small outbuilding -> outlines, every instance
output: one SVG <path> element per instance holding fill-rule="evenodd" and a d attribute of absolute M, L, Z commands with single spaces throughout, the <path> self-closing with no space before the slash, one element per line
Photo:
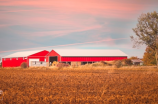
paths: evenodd
<path fill-rule="evenodd" d="M 134 65 L 143 65 L 143 61 L 140 59 L 133 59 L 131 60 L 133 64 Z"/>

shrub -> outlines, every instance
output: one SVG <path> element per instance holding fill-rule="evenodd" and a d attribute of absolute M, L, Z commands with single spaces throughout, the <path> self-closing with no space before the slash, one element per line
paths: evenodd
<path fill-rule="evenodd" d="M 92 66 L 97 67 L 98 66 L 102 66 L 99 64 L 92 64 Z"/>
<path fill-rule="evenodd" d="M 118 68 L 122 66 L 122 64 L 120 60 L 119 60 L 115 62 L 115 66 Z"/>
<path fill-rule="evenodd" d="M 131 59 L 125 59 L 121 61 L 126 65 L 132 65 L 132 63 Z"/>
<path fill-rule="evenodd" d="M 108 64 L 104 61 L 100 61 L 100 63 L 104 64 Z"/>
<path fill-rule="evenodd" d="M 60 66 L 64 67 L 68 67 L 69 65 L 70 64 L 63 63 L 59 63 L 58 62 L 57 67 L 62 67 Z"/>
<path fill-rule="evenodd" d="M 28 63 L 24 62 L 21 64 L 21 68 L 27 68 L 27 64 Z"/>
<path fill-rule="evenodd" d="M 63 68 L 64 67 L 68 67 L 69 65 L 70 64 L 63 63 L 59 63 L 57 64 L 58 70 L 59 70 Z"/>
<path fill-rule="evenodd" d="M 2 61 L 0 64 L 0 67 L 2 67 Z"/>
<path fill-rule="evenodd" d="M 130 65 L 132 65 L 132 63 L 131 59 L 126 59 L 125 62 L 125 64 Z"/>

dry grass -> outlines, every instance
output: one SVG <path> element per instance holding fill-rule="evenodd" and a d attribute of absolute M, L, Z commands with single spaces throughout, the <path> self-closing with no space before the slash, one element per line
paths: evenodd
<path fill-rule="evenodd" d="M 3 90 L 4 94 L 3 95 L 3 99 L 0 103 L 19 103 L 17 104 L 26 103 L 26 104 L 33 103 L 41 104 L 48 103 L 60 104 L 59 103 L 67 104 L 71 103 L 72 104 L 76 103 L 79 104 L 83 104 L 87 103 L 92 104 L 120 104 L 143 103 L 158 103 L 158 69 L 154 68 L 150 69 L 136 69 L 130 70 L 130 68 L 121 68 L 117 69 L 111 68 L 110 70 L 106 68 L 102 67 L 96 69 L 92 67 L 86 70 L 81 68 L 63 68 L 62 70 L 46 68 L 33 68 L 23 69 L 19 68 L 9 69 L 0 69 L 0 90 Z"/>

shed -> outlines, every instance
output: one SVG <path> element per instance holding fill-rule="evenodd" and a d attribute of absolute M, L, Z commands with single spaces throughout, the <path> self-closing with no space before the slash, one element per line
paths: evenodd
<path fill-rule="evenodd" d="M 132 60 L 131 60 L 134 66 L 135 65 L 143 65 L 143 61 L 140 59 L 134 59 Z"/>

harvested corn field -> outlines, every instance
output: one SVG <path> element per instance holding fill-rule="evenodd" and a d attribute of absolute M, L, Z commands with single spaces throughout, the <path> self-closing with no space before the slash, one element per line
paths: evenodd
<path fill-rule="evenodd" d="M 52 103 L 57 104 L 61 103 L 66 104 L 86 104 L 84 103 L 94 104 L 98 103 L 99 104 L 117 104 L 124 103 L 122 104 L 141 103 L 158 103 L 158 70 L 154 69 L 150 71 L 146 69 L 144 70 L 111 70 L 113 71 L 107 70 L 54 70 L 50 69 L 44 70 L 39 70 L 33 69 L 35 70 L 25 69 L 0 69 L 0 88 L 3 92 L 3 98 L 0 102 L 0 104 L 11 103 L 19 103 L 17 104 L 26 103 L 26 104 L 33 103 L 41 104 L 48 103 Z"/>

